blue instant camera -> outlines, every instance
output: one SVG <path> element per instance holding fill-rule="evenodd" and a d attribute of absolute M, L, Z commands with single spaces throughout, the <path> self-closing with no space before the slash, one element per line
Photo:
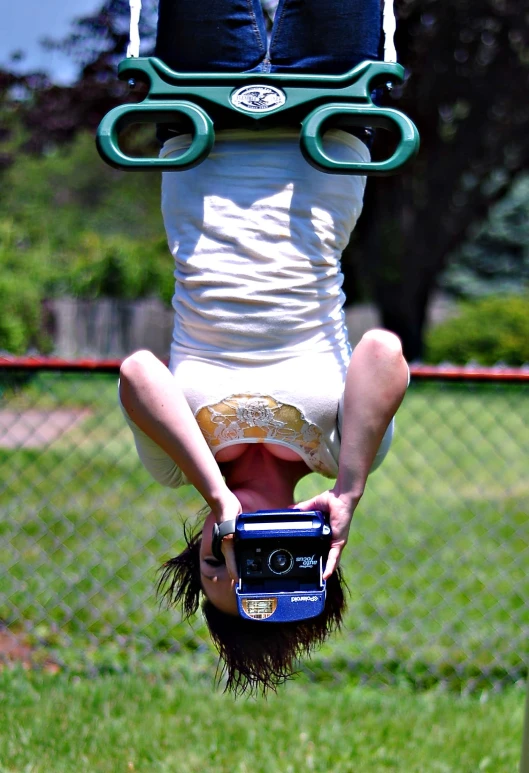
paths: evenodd
<path fill-rule="evenodd" d="M 282 510 L 264 510 L 253 513 L 242 513 L 236 519 L 214 526 L 212 551 L 219 560 L 223 560 L 221 549 L 222 539 L 229 534 L 234 534 L 239 581 L 236 592 L 239 613 L 242 618 L 270 622 L 296 621 L 318 616 L 324 609 L 326 593 L 326 584 L 322 577 L 330 546 L 331 531 L 326 515 L 318 511 Z"/>

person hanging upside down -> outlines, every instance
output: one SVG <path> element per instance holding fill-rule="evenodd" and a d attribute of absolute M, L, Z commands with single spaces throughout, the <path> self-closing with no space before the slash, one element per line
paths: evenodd
<path fill-rule="evenodd" d="M 274 688 L 292 674 L 297 657 L 308 654 L 340 625 L 345 603 L 339 560 L 347 542 L 351 521 L 370 474 L 383 461 L 392 440 L 394 417 L 408 386 L 408 368 L 396 335 L 380 329 L 367 332 L 351 354 L 345 323 L 340 259 L 361 212 L 365 177 L 326 174 L 312 168 L 300 154 L 297 128 L 244 131 L 229 126 L 217 131 L 214 149 L 204 163 L 188 171 L 162 174 L 162 211 L 170 248 L 175 260 L 174 331 L 168 368 L 149 351 L 137 351 L 123 362 L 120 375 L 120 401 L 143 464 L 160 484 L 176 488 L 191 483 L 207 503 L 207 515 L 194 533 L 186 529 L 187 549 L 164 565 L 161 586 L 170 602 L 181 606 L 186 616 L 196 612 L 202 596 L 204 614 L 227 676 L 227 688 L 235 691 Z M 268 43 L 264 13 L 259 0 L 160 0 L 156 55 L 178 72 L 345 72 L 362 60 L 379 58 L 381 16 L 379 0 L 326 0 L 279 0 Z M 325 610 L 319 617 L 292 623 L 267 624 L 238 618 L 234 587 L 238 573 L 231 539 L 223 539 L 224 564 L 214 557 L 211 545 L 213 524 L 235 518 L 239 513 L 293 506 L 296 483 L 313 471 L 337 480 L 333 486 L 312 499 L 295 505 L 302 510 L 317 509 L 329 513 L 332 539 L 324 576 L 328 583 Z M 324 137 L 325 149 L 338 160 L 370 160 L 362 131 L 330 130 Z M 190 145 L 190 137 L 177 126 L 164 129 L 162 156 L 178 156 Z"/>

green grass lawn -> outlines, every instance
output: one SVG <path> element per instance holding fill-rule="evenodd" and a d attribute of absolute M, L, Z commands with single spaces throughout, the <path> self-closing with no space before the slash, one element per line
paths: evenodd
<path fill-rule="evenodd" d="M 383 773 L 387 771 L 411 773 L 517 773 L 520 760 L 524 691 L 512 687 L 499 694 L 485 693 L 478 697 L 458 697 L 433 691 L 414 693 L 399 687 L 383 690 L 358 687 L 292 683 L 268 699 L 234 700 L 189 680 L 166 681 L 139 676 L 110 676 L 93 679 L 17 671 L 0 673 L 0 773 L 128 773 L 307 773 Z"/>
<path fill-rule="evenodd" d="M 529 631 L 528 524 L 529 514 L 529 401 L 523 388 L 420 385 L 412 385 L 398 416 L 394 447 L 382 468 L 373 475 L 355 518 L 343 564 L 351 593 L 345 629 L 314 657 L 309 672 L 318 680 L 342 678 L 403 683 L 425 688 L 439 680 L 457 690 L 479 689 L 490 684 L 511 684 L 524 675 Z M 87 420 L 45 448 L 12 450 L 0 447 L 0 562 L 4 568 L 0 615 L 16 631 L 27 631 L 32 642 L 53 648 L 55 658 L 70 669 L 133 667 L 151 650 L 171 653 L 164 661 L 169 671 L 210 672 L 216 662 L 200 615 L 190 625 L 179 622 L 176 614 L 159 608 L 153 593 L 158 565 L 182 546 L 181 518 L 192 516 L 202 504 L 189 487 L 176 492 L 158 487 L 139 465 L 130 435 L 116 406 L 116 378 L 42 374 L 16 394 L 6 389 L 0 408 L 19 409 L 23 422 L 25 409 L 90 408 Z M 302 482 L 298 495 L 302 499 L 330 484 L 314 474 Z"/>

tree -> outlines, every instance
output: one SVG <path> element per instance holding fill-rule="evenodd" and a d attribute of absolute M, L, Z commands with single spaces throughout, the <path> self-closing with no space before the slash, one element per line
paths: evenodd
<path fill-rule="evenodd" d="M 126 84 L 116 78 L 117 63 L 125 57 L 129 36 L 129 0 L 106 0 L 95 13 L 74 20 L 72 33 L 61 41 L 47 40 L 46 45 L 50 50 L 57 49 L 70 55 L 79 65 L 79 77 L 73 85 L 65 87 L 47 82 L 44 87 L 34 88 L 26 104 L 24 115 L 24 124 L 29 136 L 23 148 L 30 153 L 40 153 L 52 146 L 62 145 L 70 141 L 81 131 L 95 131 L 102 117 L 115 106 L 126 101 L 136 101 L 142 98 L 142 88 L 131 92 Z M 144 0 L 140 31 L 144 42 L 144 53 L 148 54 L 154 43 L 155 17 L 156 0 Z"/>
<path fill-rule="evenodd" d="M 405 0 L 398 5 L 400 16 L 396 49 L 410 74 L 405 87 L 394 95 L 395 104 L 416 121 L 421 135 L 421 152 L 409 171 L 397 177 L 369 182 L 365 213 L 350 255 L 358 273 L 366 274 L 385 326 L 401 335 L 407 357 L 413 360 L 422 358 L 422 340 L 427 302 L 448 257 L 464 237 L 471 224 L 484 217 L 492 203 L 504 193 L 515 174 L 527 164 L 529 152 L 529 102 L 527 98 L 529 83 L 529 17 L 527 0 Z"/>
<path fill-rule="evenodd" d="M 358 276 L 381 310 L 383 324 L 400 335 L 409 359 L 422 358 L 422 339 L 427 303 L 448 257 L 462 240 L 472 224 L 482 219 L 492 204 L 503 195 L 514 175 L 528 162 L 529 134 L 526 129 L 529 116 L 529 10 L 527 0 L 397 0 L 398 22 L 397 51 L 409 74 L 404 88 L 395 89 L 386 101 L 411 115 L 420 129 L 422 144 L 420 154 L 408 171 L 397 177 L 369 181 L 365 211 L 344 262 L 349 298 L 353 297 Z M 25 146 L 39 153 L 51 144 L 70 140 L 80 128 L 94 129 L 109 108 L 128 98 L 125 86 L 115 79 L 115 62 L 124 55 L 128 34 L 128 3 L 124 0 L 105 0 L 97 14 L 79 19 L 72 36 L 61 45 L 79 59 L 81 70 L 78 82 L 68 89 L 52 86 L 34 91 L 23 119 L 31 137 Z M 144 3 L 142 38 L 152 41 L 155 15 L 154 0 Z M 373 154 L 387 156 L 389 144 L 384 132 L 379 132 Z"/>
<path fill-rule="evenodd" d="M 441 278 L 441 285 L 454 295 L 465 298 L 478 298 L 494 294 L 519 293 L 526 291 L 529 284 L 529 176 L 522 173 L 514 182 L 505 197 L 491 208 L 488 219 L 473 227 L 469 237 L 454 254 Z"/>

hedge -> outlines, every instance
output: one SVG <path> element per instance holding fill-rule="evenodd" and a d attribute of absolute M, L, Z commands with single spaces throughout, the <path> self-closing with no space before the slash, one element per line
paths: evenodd
<path fill-rule="evenodd" d="M 529 293 L 489 297 L 460 303 L 458 314 L 433 328 L 427 335 L 425 343 L 426 361 L 433 364 L 448 362 L 456 364 L 465 364 L 471 362 L 487 366 L 503 363 L 513 366 L 519 366 L 529 363 Z"/>

